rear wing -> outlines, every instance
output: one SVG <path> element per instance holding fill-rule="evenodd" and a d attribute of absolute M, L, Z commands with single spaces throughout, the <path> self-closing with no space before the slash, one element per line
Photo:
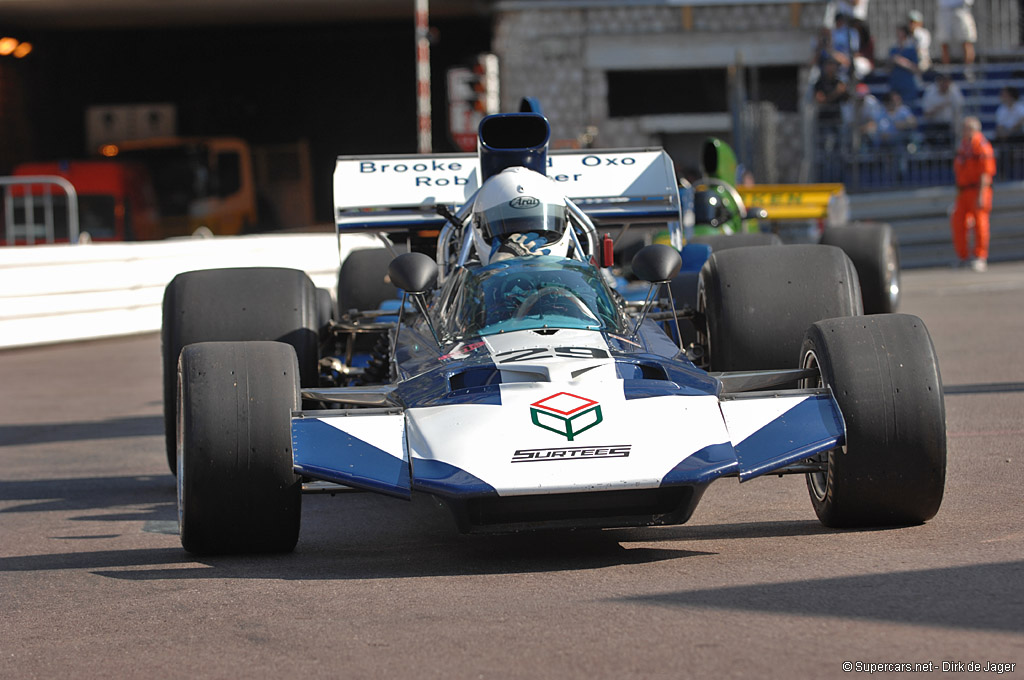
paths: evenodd
<path fill-rule="evenodd" d="M 848 200 L 843 183 L 822 183 L 820 184 L 766 184 L 736 187 L 747 207 L 758 207 L 766 210 L 768 220 L 779 221 L 791 221 L 813 219 L 826 219 L 837 222 L 845 222 L 848 214 Z"/>
<path fill-rule="evenodd" d="M 471 199 L 479 187 L 481 174 L 478 156 L 470 153 L 411 155 L 342 156 L 338 158 L 334 174 L 335 219 L 339 232 L 366 231 L 387 232 L 440 229 L 446 220 L 438 214 L 437 207 L 444 206 L 454 213 Z M 547 156 L 547 175 L 564 186 L 564 193 L 598 225 L 682 222 L 678 186 L 672 162 L 667 153 L 660 149 L 614 149 L 610 150 L 550 151 Z"/>

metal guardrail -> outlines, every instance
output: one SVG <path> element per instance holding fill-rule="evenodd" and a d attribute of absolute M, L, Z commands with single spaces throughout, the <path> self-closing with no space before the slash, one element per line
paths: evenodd
<path fill-rule="evenodd" d="M 68 180 L 59 176 L 10 176 L 0 178 L 0 184 L 4 189 L 3 197 L 4 207 L 3 211 L 5 243 L 11 245 L 22 243 L 33 245 L 37 243 L 55 243 L 58 239 L 53 187 L 58 187 L 65 194 L 64 208 L 67 218 L 61 225 L 66 227 L 66 238 L 73 244 L 79 241 L 79 216 L 77 191 Z M 12 191 L 14 187 L 23 187 L 21 192 Z M 41 212 L 41 219 L 37 218 L 37 206 Z"/>
<path fill-rule="evenodd" d="M 850 219 L 888 222 L 892 225 L 900 241 L 901 265 L 907 268 L 942 266 L 952 263 L 956 256 L 951 244 L 950 213 L 956 198 L 956 189 L 950 185 L 905 191 L 892 191 L 851 195 L 849 199 Z M 1024 260 L 1024 181 L 995 183 L 991 221 L 990 261 Z"/>
<path fill-rule="evenodd" d="M 954 186 L 953 166 L 956 150 L 948 131 L 936 128 L 914 131 L 901 145 L 852 152 L 850 138 L 840 136 L 831 150 L 821 149 L 815 154 L 813 176 L 820 182 L 843 182 L 849 194 L 941 186 Z M 993 144 L 997 162 L 996 182 L 1008 182 L 1024 180 L 1024 144 L 1018 141 Z"/>

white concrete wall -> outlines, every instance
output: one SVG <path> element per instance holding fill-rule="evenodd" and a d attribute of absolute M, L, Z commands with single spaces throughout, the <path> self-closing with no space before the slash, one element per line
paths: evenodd
<path fill-rule="evenodd" d="M 225 267 L 272 266 L 305 270 L 317 287 L 335 291 L 339 261 L 338 241 L 333 233 L 318 234 L 270 235 L 200 239 L 177 239 L 155 242 L 0 247 L 0 349 L 149 332 L 160 330 L 162 298 L 165 286 L 179 272 Z M 342 256 L 357 248 L 380 248 L 380 241 L 370 235 L 349 235 L 342 237 Z"/>

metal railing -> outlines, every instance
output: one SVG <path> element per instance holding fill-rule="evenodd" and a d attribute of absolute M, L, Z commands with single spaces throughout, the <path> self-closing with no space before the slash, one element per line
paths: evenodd
<path fill-rule="evenodd" d="M 51 243 L 66 240 L 73 244 L 79 241 L 79 226 L 78 197 L 74 186 L 65 178 L 57 176 L 0 177 L 0 184 L 3 188 L 4 245 Z M 57 187 L 63 192 L 65 219 L 59 220 L 53 187 Z"/>
<path fill-rule="evenodd" d="M 817 142 L 813 157 L 811 175 L 815 182 L 842 182 L 850 193 L 897 190 L 937 186 L 955 186 L 953 165 L 956 154 L 956 141 L 951 130 L 919 129 L 905 133 L 902 138 L 885 145 L 879 145 L 866 138 L 855 139 L 849 129 L 841 126 L 825 126 L 816 130 Z M 1024 142 L 994 142 L 997 171 L 995 181 L 1002 182 L 1024 180 Z"/>

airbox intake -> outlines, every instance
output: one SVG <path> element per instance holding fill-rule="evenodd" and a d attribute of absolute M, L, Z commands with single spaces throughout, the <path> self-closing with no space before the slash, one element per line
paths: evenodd
<path fill-rule="evenodd" d="M 546 175 L 547 165 L 547 151 L 550 138 L 550 126 L 544 117 L 535 113 L 511 113 L 487 116 L 481 122 L 478 129 L 478 149 L 481 173 L 481 182 L 509 167 L 521 166 Z"/>

